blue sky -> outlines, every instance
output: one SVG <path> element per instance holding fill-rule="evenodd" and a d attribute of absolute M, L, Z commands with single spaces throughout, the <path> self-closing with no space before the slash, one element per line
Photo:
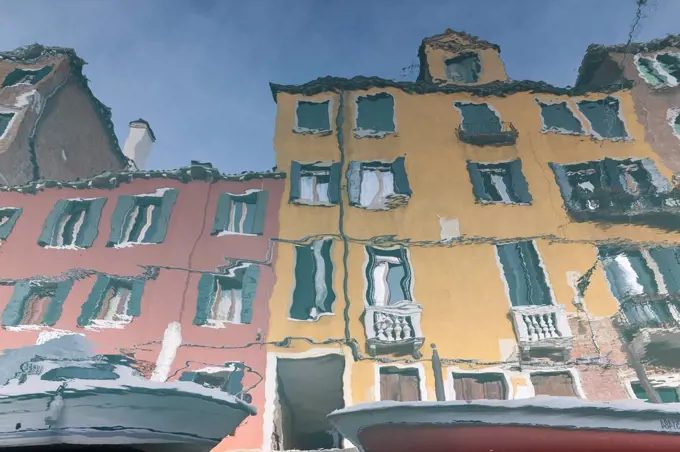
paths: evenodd
<path fill-rule="evenodd" d="M 625 44 L 636 7 L 634 0 L 519 0 L 411 0 L 244 0 L 2 0 L 0 19 L 0 48 L 7 50 L 33 42 L 74 48 L 89 64 L 84 68 L 96 96 L 112 109 L 116 131 L 122 144 L 127 134 L 127 122 L 142 117 L 150 122 L 158 138 L 147 166 L 154 168 L 176 168 L 193 160 L 209 161 L 226 173 L 269 169 L 274 165 L 273 130 L 276 108 L 267 83 L 301 83 L 326 75 L 344 76 L 371 75 L 404 80 L 415 79 L 416 72 L 404 75 L 400 69 L 416 62 L 421 38 L 451 29 L 462 30 L 499 44 L 511 79 L 536 79 L 563 86 L 574 83 L 581 59 L 589 43 Z M 652 0 L 635 39 L 645 41 L 671 33 L 680 33 L 680 0 Z"/>

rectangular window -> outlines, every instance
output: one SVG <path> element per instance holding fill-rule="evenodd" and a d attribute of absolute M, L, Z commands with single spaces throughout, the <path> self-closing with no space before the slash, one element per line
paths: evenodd
<path fill-rule="evenodd" d="M 239 395 L 243 390 L 242 380 L 244 375 L 245 366 L 241 363 L 228 363 L 222 368 L 209 368 L 193 371 L 183 372 L 178 381 L 193 382 L 203 387 L 215 389 L 234 395 Z"/>
<path fill-rule="evenodd" d="M 53 65 L 49 65 L 42 68 L 33 70 L 15 68 L 11 73 L 7 75 L 3 82 L 2 87 L 24 84 L 35 85 L 52 71 Z"/>
<path fill-rule="evenodd" d="M 72 286 L 72 281 L 68 280 L 61 282 L 26 281 L 18 282 L 14 287 L 13 295 L 2 313 L 2 326 L 7 327 L 32 326 L 44 325 L 53 326 L 61 316 L 63 304 Z"/>
<path fill-rule="evenodd" d="M 211 235 L 245 234 L 258 235 L 263 235 L 265 225 L 268 194 L 266 191 L 259 190 L 247 194 L 239 195 L 228 193 L 221 193 L 219 199 Z"/>
<path fill-rule="evenodd" d="M 576 117 L 572 111 L 568 106 L 567 102 L 554 103 L 550 104 L 538 102 L 541 112 L 543 127 L 543 132 L 552 132 L 564 134 L 583 134 L 584 132 L 581 122 Z"/>
<path fill-rule="evenodd" d="M 445 62 L 446 68 L 446 73 L 448 78 L 454 81 L 462 83 L 474 83 L 478 81 L 481 68 L 480 60 L 478 54 L 465 54 L 449 59 Z"/>
<path fill-rule="evenodd" d="M 635 62 L 640 75 L 649 85 L 656 86 L 664 85 L 667 81 L 666 76 L 659 70 L 658 63 L 653 59 L 641 57 L 636 57 Z"/>
<path fill-rule="evenodd" d="M 6 240 L 11 233 L 18 219 L 22 212 L 22 208 L 5 207 L 0 209 L 0 240 Z"/>
<path fill-rule="evenodd" d="M 87 301 L 81 306 L 81 314 L 78 319 L 78 325 L 82 327 L 90 326 L 102 328 L 119 328 L 127 324 L 135 317 L 141 316 L 141 301 L 146 280 L 141 279 L 119 278 L 99 274 Z"/>
<path fill-rule="evenodd" d="M 473 134 L 494 134 L 502 132 L 502 126 L 499 118 L 495 111 L 490 108 L 486 103 L 478 104 L 457 102 L 453 105 L 459 110 L 462 117 L 461 127 L 466 133 Z"/>
<path fill-rule="evenodd" d="M 674 54 L 665 53 L 657 55 L 656 59 L 663 70 L 669 75 L 675 79 L 675 84 L 677 84 L 680 79 L 680 54 Z"/>
<path fill-rule="evenodd" d="M 543 373 L 533 373 L 530 378 L 534 388 L 535 395 L 574 397 L 579 397 L 576 393 L 572 374 L 568 372 L 547 372 Z"/>
<path fill-rule="evenodd" d="M 493 163 L 478 163 L 467 161 L 467 167 L 476 200 L 483 203 L 527 204 L 531 202 L 532 198 L 529 192 L 527 183 L 522 171 L 522 166 L 520 158 L 509 162 Z"/>
<path fill-rule="evenodd" d="M 248 324 L 252 322 L 253 308 L 260 271 L 257 265 L 231 269 L 228 274 L 203 274 L 198 285 L 197 311 L 194 320 L 195 325 L 222 328 L 228 323 L 239 324 Z"/>
<path fill-rule="evenodd" d="M 618 139 L 627 138 L 627 133 L 623 122 L 619 115 L 619 101 L 611 96 L 606 98 L 594 101 L 581 101 L 578 104 L 580 110 L 589 122 L 591 127 L 591 135 L 599 139 Z"/>
<path fill-rule="evenodd" d="M 396 128 L 394 118 L 395 114 L 394 99 L 390 94 L 383 92 L 372 95 L 357 96 L 356 101 L 356 126 L 354 132 L 355 136 L 359 138 L 364 137 L 381 137 L 395 132 Z"/>
<path fill-rule="evenodd" d="M 120 195 L 111 220 L 111 230 L 107 246 L 112 247 L 126 246 L 144 243 L 162 243 L 165 238 L 169 221 L 177 196 L 177 189 L 158 189 L 155 194 L 143 195 Z"/>
<path fill-rule="evenodd" d="M 406 248 L 386 249 L 371 247 L 366 247 L 368 258 L 368 263 L 366 267 L 366 275 L 367 285 L 366 300 L 370 306 L 392 306 L 404 301 L 413 301 L 411 290 L 411 267 L 409 262 Z"/>
<path fill-rule="evenodd" d="M 341 167 L 341 163 L 337 162 L 335 163 L 319 162 L 306 164 L 302 164 L 295 161 L 291 163 L 290 184 L 290 203 L 325 206 L 336 205 L 340 202 Z"/>
<path fill-rule="evenodd" d="M 382 366 L 379 368 L 380 382 L 380 400 L 405 401 L 418 401 L 422 400 L 422 395 L 420 389 L 420 376 L 417 368 L 401 368 L 393 366 Z"/>
<path fill-rule="evenodd" d="M 507 400 L 507 390 L 505 380 L 502 374 L 488 373 L 473 373 L 471 374 L 457 373 L 452 374 L 454 384 L 455 400 L 464 400 L 468 401 L 484 399 L 499 400 Z"/>
<path fill-rule="evenodd" d="M 73 248 L 90 248 L 98 234 L 98 227 L 103 207 L 106 202 L 106 198 L 97 198 L 95 199 L 80 199 L 58 200 L 46 220 L 40 237 L 38 241 L 39 245 L 46 247 Z"/>
<path fill-rule="evenodd" d="M 295 246 L 295 285 L 293 293 L 293 298 L 289 313 L 290 318 L 296 320 L 318 320 L 319 316 L 333 314 L 333 304 L 336 298 L 333 288 L 333 265 L 331 256 L 332 244 L 332 239 L 315 240 L 312 244 L 304 246 L 300 245 Z"/>
<path fill-rule="evenodd" d="M 406 205 L 412 194 L 405 168 L 405 160 L 402 156 L 390 163 L 377 161 L 369 162 L 351 161 L 347 172 L 349 201 L 351 205 L 371 210 L 384 210 L 400 206 Z"/>
<path fill-rule="evenodd" d="M 0 138 L 4 137 L 5 134 L 9 128 L 9 126 L 13 119 L 15 114 L 13 113 L 6 113 L 2 112 L 4 113 L 0 113 Z"/>
<path fill-rule="evenodd" d="M 678 395 L 678 387 L 655 387 L 655 389 L 660 398 L 663 403 L 676 403 L 680 402 L 680 398 Z M 631 382 L 631 386 L 636 398 L 642 400 L 648 401 L 649 397 L 641 383 L 637 382 Z"/>
<path fill-rule="evenodd" d="M 331 131 L 330 122 L 330 100 L 321 102 L 305 101 L 298 100 L 296 107 L 296 126 L 294 131 L 298 133 L 327 133 Z"/>
<path fill-rule="evenodd" d="M 541 265 L 539 255 L 532 241 L 525 241 L 500 245 L 496 245 L 497 252 L 508 289 L 512 306 L 516 307 L 553 304 L 546 274 Z"/>

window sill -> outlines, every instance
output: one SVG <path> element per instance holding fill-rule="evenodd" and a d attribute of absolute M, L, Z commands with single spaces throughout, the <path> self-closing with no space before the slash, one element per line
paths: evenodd
<path fill-rule="evenodd" d="M 293 128 L 292 131 L 294 134 L 308 135 L 327 136 L 332 134 L 332 130 L 313 129 L 301 128 Z"/>
<path fill-rule="evenodd" d="M 62 245 L 58 246 L 52 245 L 43 245 L 43 248 L 47 249 L 64 250 L 83 250 L 87 249 L 87 248 L 76 245 Z"/>
<path fill-rule="evenodd" d="M 208 318 L 207 323 L 201 325 L 201 327 L 213 329 L 223 329 L 227 328 L 228 325 L 246 325 L 246 324 L 238 322 L 228 321 L 217 321 L 209 319 Z"/>
<path fill-rule="evenodd" d="M 303 206 L 325 207 L 333 207 L 337 205 L 336 203 L 326 202 L 318 202 L 298 199 L 290 202 L 292 204 Z"/>
<path fill-rule="evenodd" d="M 107 244 L 107 247 L 112 247 L 118 249 L 125 248 L 129 248 L 140 245 L 155 245 L 159 243 L 151 242 L 131 242 L 113 243 L 113 244 L 109 242 L 109 244 Z"/>
<path fill-rule="evenodd" d="M 480 200 L 478 199 L 477 198 L 476 203 L 482 205 L 497 205 L 518 206 L 530 206 L 533 204 L 530 202 L 526 203 L 518 202 L 492 201 Z"/>
<path fill-rule="evenodd" d="M 35 331 L 40 330 L 46 328 L 50 328 L 46 325 L 40 324 L 29 324 L 27 325 L 5 326 L 4 328 L 9 331 L 13 331 L 17 332 L 22 331 Z"/>
<path fill-rule="evenodd" d="M 630 142 L 634 141 L 632 137 L 627 136 L 623 137 L 604 137 L 596 133 L 591 133 L 590 136 L 591 140 L 600 141 L 622 142 Z"/>
<path fill-rule="evenodd" d="M 307 319 L 296 319 L 289 317 L 288 318 L 289 321 L 298 322 L 318 322 L 323 317 L 335 316 L 335 313 L 331 312 L 327 312 L 329 313 L 322 313 L 318 314 L 314 317 L 311 317 Z"/>
<path fill-rule="evenodd" d="M 122 318 L 121 320 L 112 320 L 96 319 L 91 321 L 85 328 L 89 330 L 110 329 L 122 329 L 126 326 L 131 323 L 133 317 L 129 316 L 118 316 Z"/>
<path fill-rule="evenodd" d="M 220 237 L 233 235 L 240 236 L 260 236 L 261 234 L 248 233 L 244 233 L 228 231 L 220 231 L 216 234 L 213 236 Z"/>
<path fill-rule="evenodd" d="M 590 136 L 584 132 L 577 132 L 565 129 L 563 129 L 555 127 L 550 127 L 552 128 L 543 128 L 540 132 L 544 134 L 567 135 L 587 137 Z"/>
<path fill-rule="evenodd" d="M 407 206 L 410 199 L 410 195 L 398 194 L 392 194 L 380 201 L 367 206 L 360 204 L 351 204 L 351 206 L 365 210 L 372 211 L 388 211 Z"/>
<path fill-rule="evenodd" d="M 376 138 L 380 139 L 385 137 L 391 135 L 397 136 L 396 131 L 384 131 L 368 130 L 356 128 L 353 132 L 354 137 L 358 139 L 365 138 Z"/>

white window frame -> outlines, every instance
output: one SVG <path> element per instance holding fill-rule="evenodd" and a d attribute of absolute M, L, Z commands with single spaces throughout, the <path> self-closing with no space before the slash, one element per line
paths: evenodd
<path fill-rule="evenodd" d="M 231 202 L 230 208 L 230 212 L 234 212 L 235 202 L 233 197 L 240 197 L 263 191 L 262 189 L 248 189 L 243 193 L 239 193 L 223 192 L 232 197 Z M 220 237 L 228 235 L 251 236 L 258 236 L 258 234 L 240 232 L 236 232 L 228 230 L 229 224 L 224 229 L 217 233 L 217 237 Z M 230 216 L 229 223 L 231 223 L 232 219 Z"/>
<path fill-rule="evenodd" d="M 129 241 L 129 238 L 136 219 L 124 225 L 125 229 L 124 235 L 125 239 L 114 245 L 114 248 L 123 248 L 135 245 L 147 245 L 152 244 L 143 241 L 148 230 L 151 227 L 153 219 L 153 209 L 147 212 L 147 216 L 150 216 L 149 220 L 143 229 L 143 235 L 141 232 L 138 241 L 133 242 Z M 170 188 L 159 188 L 153 193 L 129 195 L 136 199 L 141 198 L 159 198 L 161 201 L 161 206 L 157 207 L 162 209 L 163 197 L 166 191 L 173 190 Z M 135 200 L 135 209 L 139 208 Z M 127 221 L 131 221 L 129 217 Z"/>
<path fill-rule="evenodd" d="M 84 328 L 89 330 L 112 329 L 122 329 L 132 321 L 133 317 L 127 314 L 114 314 L 112 319 L 91 319 L 89 323 Z M 131 287 L 128 293 L 128 298 L 125 303 L 125 307 L 124 312 L 127 312 L 132 296 L 132 289 Z M 125 280 L 127 278 L 120 278 L 112 277 L 108 280 L 111 281 Z"/>
<path fill-rule="evenodd" d="M 420 398 L 420 401 L 427 401 L 428 399 L 427 389 L 425 377 L 425 369 L 423 363 L 407 364 L 393 362 L 395 363 L 377 364 L 374 367 L 374 376 L 375 380 L 374 389 L 374 401 L 381 401 L 381 387 L 380 383 L 381 379 L 380 369 L 384 367 L 395 367 L 401 369 L 416 369 L 418 373 Z"/>
<path fill-rule="evenodd" d="M 377 306 L 377 305 L 369 303 L 369 301 L 365 296 L 371 283 L 366 276 L 366 271 L 370 263 L 370 255 L 367 247 L 383 250 L 398 250 L 402 248 L 405 250 L 407 261 L 404 263 L 408 266 L 410 273 L 410 280 L 409 284 L 410 300 L 403 300 L 418 304 L 417 302 L 414 290 L 416 277 L 415 274 L 415 270 L 411 260 L 410 251 L 409 247 L 396 245 L 385 247 L 381 246 L 365 245 L 364 248 L 364 263 L 362 267 L 362 273 L 364 281 L 364 303 L 365 307 Z"/>
<path fill-rule="evenodd" d="M 657 374 L 653 374 L 648 376 L 653 388 L 674 388 L 680 398 L 680 374 L 669 374 L 663 375 Z M 637 400 L 644 400 L 637 398 L 633 390 L 632 385 L 633 381 L 639 383 L 639 379 L 635 378 L 629 378 L 624 381 L 624 388 L 630 399 Z"/>
<path fill-rule="evenodd" d="M 564 373 L 570 374 L 572 380 L 574 392 L 579 399 L 587 399 L 581 383 L 579 371 L 573 368 L 556 367 L 556 368 L 528 370 L 526 379 L 531 397 L 536 397 L 535 388 L 530 376 L 537 374 Z"/>
<path fill-rule="evenodd" d="M 295 204 L 299 204 L 315 206 L 334 206 L 336 205 L 330 202 L 330 192 L 331 186 L 330 184 L 331 168 L 334 162 L 320 161 L 322 162 L 300 162 L 300 197 L 295 200 Z M 328 190 L 327 196 L 329 201 L 318 201 L 302 198 L 302 186 L 303 172 L 307 171 L 304 167 L 315 166 L 324 168 L 324 172 L 329 178 Z M 314 175 L 315 181 L 316 184 L 316 175 Z"/>
<path fill-rule="evenodd" d="M 657 59 L 658 55 L 670 55 L 676 58 L 680 61 L 680 53 L 676 52 L 662 51 L 649 55 L 636 54 L 634 57 L 634 64 L 639 77 L 649 86 L 653 89 L 657 89 L 665 87 L 674 87 L 680 84 L 680 80 L 675 77 L 666 71 Z M 642 75 L 642 71 L 640 70 L 639 61 L 642 57 L 652 61 L 654 69 L 666 79 L 666 81 L 658 85 L 653 85 L 647 81 L 647 79 Z"/>
<path fill-rule="evenodd" d="M 88 213 L 87 211 L 82 214 L 82 220 L 74 226 L 73 243 L 69 244 L 63 244 L 63 238 L 64 228 L 70 217 L 69 217 L 60 225 L 60 231 L 57 235 L 57 239 L 58 245 L 45 245 L 44 248 L 49 249 L 78 250 L 84 249 L 76 244 L 77 237 L 87 218 Z M 68 202 L 89 202 L 102 198 L 71 198 L 64 200 Z"/>
<path fill-rule="evenodd" d="M 333 126 L 332 122 L 333 114 L 333 97 L 327 97 L 329 98 L 315 100 L 307 99 L 297 99 L 295 104 L 294 125 L 293 131 L 296 133 L 301 134 L 327 135 L 333 133 Z M 317 104 L 328 102 L 328 107 L 329 129 L 325 130 L 311 129 L 299 126 L 298 121 L 298 106 L 300 102 L 311 103 L 319 103 Z"/>
<path fill-rule="evenodd" d="M 396 136 L 398 131 L 397 116 L 396 118 L 397 102 L 396 97 L 391 93 L 385 90 L 372 92 L 361 95 L 356 95 L 354 98 L 354 122 L 353 133 L 355 138 L 373 137 L 374 138 L 383 138 L 390 135 Z M 359 108 L 359 100 L 362 98 L 372 97 L 379 94 L 383 94 L 383 93 L 392 97 L 393 101 L 393 117 L 394 131 L 387 132 L 385 131 L 374 131 L 362 129 L 358 126 Z"/>
<path fill-rule="evenodd" d="M 505 369 L 498 367 L 491 367 L 480 369 L 465 369 L 455 366 L 445 368 L 446 369 L 445 390 L 446 400 L 450 401 L 457 400 L 456 398 L 454 380 L 453 374 L 491 374 L 502 375 L 503 381 L 505 385 L 507 396 L 505 400 L 515 400 L 515 392 L 510 373 Z"/>
<path fill-rule="evenodd" d="M 5 107 L 0 107 L 0 113 L 5 114 L 12 114 L 12 117 L 8 123 L 6 128 L 0 135 L 0 140 L 5 139 L 9 134 L 14 124 L 17 120 L 18 114 L 19 116 L 19 111 L 14 109 Z"/>

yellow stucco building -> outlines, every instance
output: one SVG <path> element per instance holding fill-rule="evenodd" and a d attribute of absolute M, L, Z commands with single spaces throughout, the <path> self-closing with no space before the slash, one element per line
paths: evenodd
<path fill-rule="evenodd" d="M 280 211 L 280 237 L 275 265 L 277 282 L 271 295 L 264 447 L 276 450 L 333 446 L 331 436 L 323 437 L 320 413 L 347 405 L 386 398 L 436 400 L 431 344 L 436 344 L 442 365 L 445 398 L 522 398 L 544 393 L 602 399 L 635 396 L 634 375 L 627 366 L 611 321 L 629 295 L 668 295 L 675 273 L 660 264 L 680 238 L 673 230 L 672 174 L 655 156 L 636 117 L 629 87 L 623 84 L 581 92 L 534 82 L 508 80 L 498 46 L 451 30 L 423 41 L 418 82 L 398 82 L 375 78 L 321 78 L 300 86 L 271 85 L 277 106 L 275 144 L 277 168 L 290 173 Z M 629 278 L 643 264 L 645 275 Z M 644 285 L 647 269 L 654 281 Z M 604 376 L 605 361 L 613 365 Z"/>

